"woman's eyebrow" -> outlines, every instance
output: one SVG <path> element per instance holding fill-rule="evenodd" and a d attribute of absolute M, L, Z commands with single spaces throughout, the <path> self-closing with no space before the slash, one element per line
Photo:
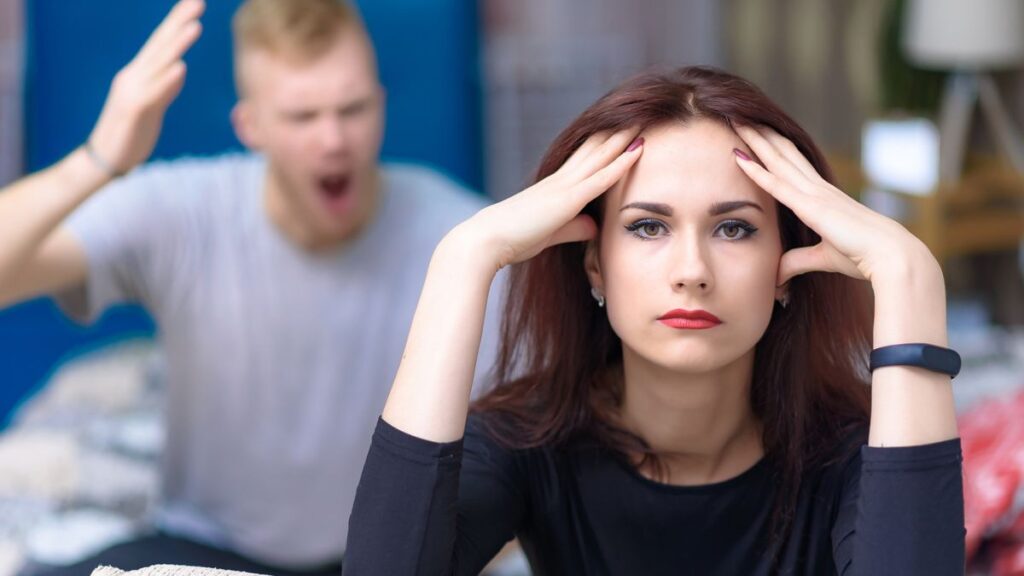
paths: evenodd
<path fill-rule="evenodd" d="M 645 202 L 632 202 L 621 207 L 620 212 L 631 208 L 643 210 L 669 217 L 673 216 L 673 210 L 668 204 Z"/>
<path fill-rule="evenodd" d="M 763 208 L 755 202 L 742 200 L 717 202 L 710 206 L 708 212 L 710 216 L 717 216 L 748 207 L 764 212 Z M 621 207 L 620 212 L 629 209 L 638 209 L 662 215 L 670 218 L 674 212 L 671 206 L 662 203 L 640 202 L 632 202 Z"/>
<path fill-rule="evenodd" d="M 710 216 L 717 216 L 741 209 L 746 207 L 750 207 L 758 210 L 764 212 L 763 208 L 755 202 L 743 200 L 739 200 L 737 201 L 733 201 L 717 202 L 711 205 L 708 211 Z"/>

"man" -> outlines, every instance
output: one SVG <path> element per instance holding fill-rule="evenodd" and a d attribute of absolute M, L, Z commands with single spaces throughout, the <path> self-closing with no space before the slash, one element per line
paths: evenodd
<path fill-rule="evenodd" d="M 357 12 L 341 0 L 246 0 L 233 19 L 236 77 L 240 99 L 230 117 L 241 141 L 255 153 L 152 164 L 119 178 L 151 155 L 166 110 L 185 82 L 184 52 L 199 38 L 202 0 L 180 0 L 134 59 L 116 77 L 100 118 L 87 143 L 53 167 L 0 192 L 0 306 L 51 293 L 71 316 L 88 322 L 114 302 L 139 302 L 155 317 L 167 362 L 167 433 L 157 534 L 116 547 L 63 573 L 88 573 L 100 562 L 126 568 L 170 562 L 270 573 L 337 573 L 347 534 L 348 518 L 370 437 L 394 375 L 433 246 L 450 228 L 479 209 L 484 202 L 436 174 L 420 168 L 377 165 L 383 130 L 384 94 L 378 80 L 374 52 Z M 481 373 L 490 365 L 494 325 L 478 366 Z"/>

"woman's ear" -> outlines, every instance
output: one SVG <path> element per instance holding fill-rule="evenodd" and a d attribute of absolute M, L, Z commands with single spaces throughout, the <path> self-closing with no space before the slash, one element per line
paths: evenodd
<path fill-rule="evenodd" d="M 604 290 L 600 264 L 599 251 L 599 241 L 595 239 L 587 242 L 584 257 L 584 265 L 587 276 L 591 286 L 603 294 Z"/>
<path fill-rule="evenodd" d="M 788 306 L 789 301 L 790 297 L 789 292 L 789 281 L 784 283 L 776 286 L 774 299 L 778 302 L 784 307 Z"/>

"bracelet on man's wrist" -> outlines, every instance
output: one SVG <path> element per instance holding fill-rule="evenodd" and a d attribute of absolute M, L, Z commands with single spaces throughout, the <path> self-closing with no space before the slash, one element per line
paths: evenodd
<path fill-rule="evenodd" d="M 948 375 L 952 378 L 958 374 L 961 368 L 961 358 L 959 354 L 951 349 L 923 343 L 910 343 L 885 346 L 872 350 L 870 356 L 869 369 L 872 373 L 875 369 L 888 366 L 913 366 Z"/>
<path fill-rule="evenodd" d="M 112 178 L 116 178 L 124 175 L 124 172 L 119 170 L 115 166 L 100 155 L 92 145 L 90 141 L 86 140 L 82 147 L 86 154 L 91 160 L 96 165 L 108 175 Z"/>

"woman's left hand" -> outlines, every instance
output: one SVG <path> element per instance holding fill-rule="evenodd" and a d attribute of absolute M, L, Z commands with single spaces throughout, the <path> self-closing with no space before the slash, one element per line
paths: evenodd
<path fill-rule="evenodd" d="M 940 267 L 925 245 L 897 222 L 869 209 L 824 180 L 790 140 L 765 127 L 736 127 L 736 132 L 762 162 L 763 166 L 736 153 L 738 164 L 753 181 L 782 204 L 790 208 L 801 221 L 821 236 L 822 241 L 815 246 L 790 249 L 782 256 L 779 269 L 779 285 L 796 275 L 816 271 L 839 272 L 855 278 L 870 280 L 875 295 L 872 343 L 874 347 L 913 342 L 947 346 L 946 309 L 944 285 Z M 873 372 L 871 382 L 872 406 L 868 444 L 872 446 L 916 446 L 957 437 L 956 415 L 950 379 L 947 375 L 905 366 L 892 366 Z"/>
<path fill-rule="evenodd" d="M 822 178 L 791 141 L 767 127 L 736 126 L 735 131 L 764 165 L 736 154 L 737 162 L 741 168 L 756 184 L 793 211 L 798 218 L 821 237 L 822 241 L 815 246 L 790 249 L 781 258 L 778 281 L 780 285 L 797 275 L 815 271 L 839 272 L 852 277 L 875 282 L 890 269 L 902 271 L 914 266 L 937 267 L 937 262 L 925 245 L 899 223 L 868 208 Z"/>

